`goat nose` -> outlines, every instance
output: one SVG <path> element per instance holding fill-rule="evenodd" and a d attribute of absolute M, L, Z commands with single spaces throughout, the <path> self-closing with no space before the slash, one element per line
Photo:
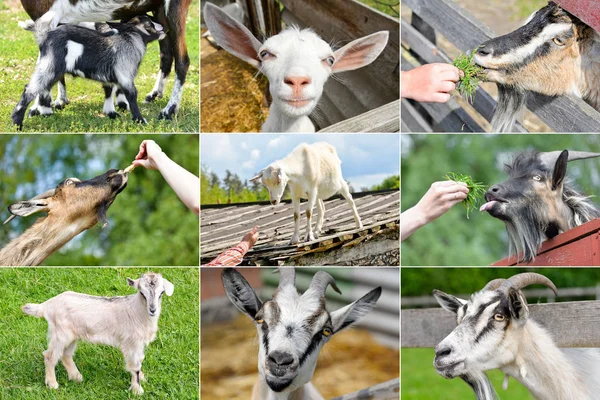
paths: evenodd
<path fill-rule="evenodd" d="M 486 56 L 492 54 L 493 52 L 491 47 L 483 45 L 477 49 L 476 55 L 477 54 L 481 56 Z"/>
<path fill-rule="evenodd" d="M 269 354 L 269 360 L 274 363 L 280 366 L 287 366 L 293 364 L 294 359 L 293 358 L 291 354 L 285 352 L 279 351 L 274 351 Z"/>
<path fill-rule="evenodd" d="M 437 347 L 435 353 L 436 358 L 444 357 L 450 354 L 451 354 L 452 350 L 450 347 L 445 347 L 438 349 Z"/>
<path fill-rule="evenodd" d="M 500 187 L 499 185 L 495 185 L 489 188 L 489 192 L 496 193 L 500 191 Z"/>
<path fill-rule="evenodd" d="M 284 78 L 284 83 L 289 86 L 296 87 L 301 87 L 310 84 L 312 81 L 310 77 L 304 76 L 288 76 Z"/>

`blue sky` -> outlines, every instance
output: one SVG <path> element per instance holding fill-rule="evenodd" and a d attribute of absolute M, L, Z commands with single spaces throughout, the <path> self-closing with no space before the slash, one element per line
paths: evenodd
<path fill-rule="evenodd" d="M 222 178 L 227 169 L 238 174 L 242 180 L 250 179 L 254 174 L 274 161 L 281 158 L 290 153 L 300 142 L 313 143 L 319 141 L 326 141 L 335 147 L 342 162 L 342 170 L 344 178 L 358 191 L 363 187 L 369 187 L 379 183 L 386 177 L 399 174 L 399 134 L 318 134 L 262 134 L 201 134 L 201 164 Z"/>

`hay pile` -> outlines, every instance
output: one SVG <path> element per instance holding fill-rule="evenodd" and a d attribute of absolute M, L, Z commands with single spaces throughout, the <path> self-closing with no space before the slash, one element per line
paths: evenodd
<path fill-rule="evenodd" d="M 257 365 L 258 344 L 256 330 L 250 320 L 243 315 L 231 322 L 223 324 L 215 324 L 202 328 L 201 343 L 201 396 L 203 400 L 246 400 L 251 397 L 252 388 L 258 376 Z M 399 377 L 399 352 L 380 345 L 375 341 L 368 332 L 360 330 L 350 330 L 335 335 L 320 353 L 316 371 L 312 381 L 326 399 L 352 392 L 395 378 Z"/>
<path fill-rule="evenodd" d="M 268 107 L 263 102 L 263 94 L 268 82 L 264 76 L 260 75 L 255 78 L 258 70 L 224 50 L 215 50 L 206 39 L 202 37 L 201 42 L 201 132 L 260 132 L 261 127 L 268 115 Z"/>

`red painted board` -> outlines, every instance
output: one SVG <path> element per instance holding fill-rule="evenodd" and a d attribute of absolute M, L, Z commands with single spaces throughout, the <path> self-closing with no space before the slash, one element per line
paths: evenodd
<path fill-rule="evenodd" d="M 600 265 L 600 219 L 596 219 L 572 229 L 559 235 L 554 238 L 543 243 L 535 260 L 531 263 L 526 264 L 522 263 L 517 264 L 515 256 L 502 259 L 492 264 L 492 266 L 571 266 L 587 266 Z"/>
<path fill-rule="evenodd" d="M 568 11 L 579 18 L 600 33 L 600 1 L 596 0 L 555 0 L 555 2 Z"/>

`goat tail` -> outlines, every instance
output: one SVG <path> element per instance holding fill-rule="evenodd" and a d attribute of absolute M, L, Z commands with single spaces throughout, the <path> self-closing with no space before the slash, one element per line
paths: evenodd
<path fill-rule="evenodd" d="M 19 21 L 18 24 L 22 29 L 33 32 L 35 31 L 35 22 L 32 20 L 28 20 L 24 21 Z"/>
<path fill-rule="evenodd" d="M 525 105 L 527 99 L 526 92 L 517 87 L 498 84 L 499 96 L 497 107 L 491 121 L 492 127 L 492 132 L 511 132 L 518 115 Z"/>
<path fill-rule="evenodd" d="M 25 314 L 40 318 L 44 316 L 44 312 L 45 308 L 43 304 L 39 304 L 29 303 L 22 306 L 22 310 Z"/>

